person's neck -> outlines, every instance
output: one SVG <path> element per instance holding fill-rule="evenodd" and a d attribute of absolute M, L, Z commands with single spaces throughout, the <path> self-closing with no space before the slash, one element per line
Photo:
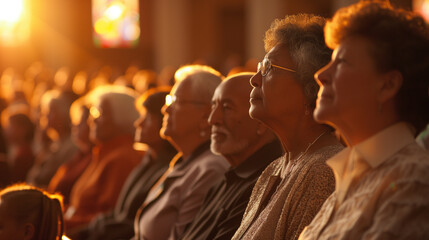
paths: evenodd
<path fill-rule="evenodd" d="M 187 159 L 199 146 L 205 142 L 209 141 L 209 138 L 201 138 L 197 140 L 196 139 L 194 140 L 185 141 L 182 143 L 177 143 L 178 149 L 180 153 L 181 151 L 182 157 L 183 159 Z"/>
<path fill-rule="evenodd" d="M 387 111 L 375 114 L 372 116 L 369 114 L 363 119 L 352 118 L 348 121 L 339 122 L 336 127 L 340 132 L 343 136 L 348 146 L 355 146 L 384 129 L 400 121 L 400 118 L 392 111 Z"/>
<path fill-rule="evenodd" d="M 388 127 L 400 121 L 391 119 L 393 120 L 386 122 L 382 122 L 370 124 L 365 125 L 361 124 L 358 127 L 357 125 L 340 127 L 338 128 L 342 134 L 348 146 L 355 146 Z"/>
<path fill-rule="evenodd" d="M 290 162 L 295 160 L 306 152 L 311 151 L 311 147 L 317 140 L 330 131 L 329 127 L 316 123 L 312 118 L 311 120 L 307 119 L 296 123 L 294 127 L 286 127 L 280 128 L 276 132 L 277 135 L 282 144 L 284 150 Z M 284 125 L 287 126 L 292 126 L 290 125 Z"/>
<path fill-rule="evenodd" d="M 258 138 L 257 141 L 249 143 L 249 144 L 244 150 L 239 153 L 235 154 L 225 155 L 221 154 L 225 157 L 232 167 L 236 167 L 240 165 L 248 159 L 258 151 L 264 146 L 269 143 L 275 140 L 277 138 L 270 132 L 266 132 L 266 133 Z"/>
<path fill-rule="evenodd" d="M 153 143 L 150 145 L 148 145 L 149 149 L 147 152 L 148 153 L 149 153 L 152 159 L 156 159 L 157 158 L 159 154 L 163 152 L 165 148 L 164 142 L 160 141 L 162 142 Z"/>

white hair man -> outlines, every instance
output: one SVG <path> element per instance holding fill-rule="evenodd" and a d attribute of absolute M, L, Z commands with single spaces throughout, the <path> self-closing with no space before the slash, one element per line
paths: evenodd
<path fill-rule="evenodd" d="M 191 222 L 200 207 L 209 188 L 219 181 L 229 165 L 227 161 L 220 156 L 214 155 L 210 150 L 210 127 L 207 121 L 210 112 L 212 95 L 222 78 L 218 72 L 207 66 L 191 65 L 180 68 L 175 75 L 176 82 L 166 100 L 166 104 L 163 109 L 164 114 L 163 125 L 160 133 L 180 152 L 170 163 L 170 167 L 156 184 L 151 189 L 145 201 L 137 214 L 135 224 L 135 238 L 152 240 L 165 239 L 176 239 L 181 236 L 187 224 Z"/>
<path fill-rule="evenodd" d="M 77 227 L 85 225 L 91 221 L 93 217 L 100 213 L 112 210 L 115 204 L 121 189 L 127 177 L 134 167 L 138 165 L 142 156 L 139 152 L 133 149 L 133 143 L 134 129 L 133 122 L 140 116 L 135 108 L 134 103 L 137 96 L 134 91 L 125 87 L 117 86 L 104 86 L 98 88 L 88 95 L 88 101 L 93 104 L 90 109 L 89 128 L 90 126 L 90 139 L 96 144 L 94 148 L 91 162 L 87 168 L 75 184 L 71 193 L 70 206 L 67 210 L 65 216 L 66 227 L 71 231 Z"/>

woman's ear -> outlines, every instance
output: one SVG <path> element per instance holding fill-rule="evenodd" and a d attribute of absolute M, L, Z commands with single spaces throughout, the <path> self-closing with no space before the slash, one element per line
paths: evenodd
<path fill-rule="evenodd" d="M 27 240 L 32 240 L 34 238 L 35 232 L 35 226 L 31 223 L 25 223 L 24 228 L 24 239 Z"/>
<path fill-rule="evenodd" d="M 263 124 L 258 121 L 257 126 L 257 131 L 256 131 L 259 136 L 260 136 L 264 135 L 267 130 L 267 127 Z"/>
<path fill-rule="evenodd" d="M 379 100 L 381 104 L 382 104 L 390 100 L 394 99 L 397 94 L 402 86 L 403 82 L 403 78 L 401 72 L 397 71 L 398 70 L 394 70 L 388 72 L 384 74 L 384 76 L 382 80 L 382 84 L 380 89 Z"/>

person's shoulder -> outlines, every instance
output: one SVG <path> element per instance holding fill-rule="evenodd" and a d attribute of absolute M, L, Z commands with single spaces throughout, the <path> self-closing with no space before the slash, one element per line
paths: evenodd
<path fill-rule="evenodd" d="M 270 163 L 265 169 L 261 175 L 269 175 L 273 174 L 273 172 L 279 171 L 283 165 L 284 163 L 284 155 L 282 155 Z"/>
<path fill-rule="evenodd" d="M 326 163 L 326 161 L 344 149 L 344 145 L 343 147 L 340 143 L 336 143 L 338 144 L 328 145 L 323 147 L 317 150 L 313 153 L 310 156 L 307 164 L 309 165 L 309 170 L 310 172 L 319 173 L 325 172 L 326 173 L 331 174 L 332 170 L 331 169 Z"/>
<path fill-rule="evenodd" d="M 396 176 L 404 179 L 423 181 L 426 183 L 429 183 L 429 152 L 421 147 L 415 142 L 409 144 L 397 152 L 386 161 L 380 166 L 380 170 L 384 170 L 387 174 L 391 173 L 396 175 Z"/>
<path fill-rule="evenodd" d="M 314 156 L 321 161 L 324 162 L 338 153 L 344 149 L 344 146 L 339 143 L 335 143 L 335 144 L 328 145 L 320 148 L 316 150 L 313 154 L 313 156 Z"/>

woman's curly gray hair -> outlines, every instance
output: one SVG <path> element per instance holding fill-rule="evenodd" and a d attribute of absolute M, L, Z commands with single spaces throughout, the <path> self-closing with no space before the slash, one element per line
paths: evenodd
<path fill-rule="evenodd" d="M 289 15 L 282 19 L 277 19 L 272 23 L 270 28 L 266 32 L 264 41 L 266 52 L 270 51 L 275 45 L 282 45 L 286 47 L 292 59 L 297 64 L 296 75 L 298 80 L 303 87 L 309 106 L 314 109 L 319 87 L 314 80 L 314 76 L 315 72 L 327 64 L 330 60 L 332 52 L 325 44 L 323 29 L 325 22 L 325 18 L 309 14 L 299 14 L 297 15 Z"/>

